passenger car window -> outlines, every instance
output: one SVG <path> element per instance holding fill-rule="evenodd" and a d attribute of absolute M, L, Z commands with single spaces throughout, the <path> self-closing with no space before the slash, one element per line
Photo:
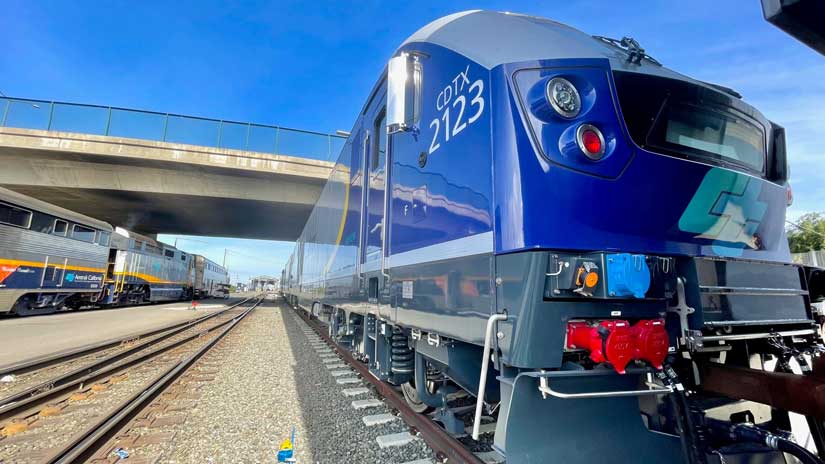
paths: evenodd
<path fill-rule="evenodd" d="M 8 204 L 0 203 L 0 223 L 6 224 L 18 227 L 27 228 L 31 225 L 32 214 L 31 212 Z"/>
<path fill-rule="evenodd" d="M 53 228 L 52 232 L 54 235 L 65 236 L 68 230 L 68 223 L 62 220 L 56 219 Z"/>
<path fill-rule="evenodd" d="M 95 230 L 81 225 L 75 224 L 72 228 L 71 236 L 72 238 L 86 242 L 93 243 L 95 239 Z"/>

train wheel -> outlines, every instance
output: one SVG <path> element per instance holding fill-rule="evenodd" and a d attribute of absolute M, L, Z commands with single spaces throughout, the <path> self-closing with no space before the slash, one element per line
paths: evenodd
<path fill-rule="evenodd" d="M 25 317 L 26 316 L 30 316 L 51 314 L 57 312 L 58 308 L 52 306 L 40 307 L 31 307 L 27 304 L 18 304 L 11 313 L 12 314 Z"/>
<path fill-rule="evenodd" d="M 407 403 L 416 413 L 424 413 L 432 409 L 432 408 L 423 402 L 420 398 L 415 385 L 411 381 L 401 385 L 402 392 Z"/>

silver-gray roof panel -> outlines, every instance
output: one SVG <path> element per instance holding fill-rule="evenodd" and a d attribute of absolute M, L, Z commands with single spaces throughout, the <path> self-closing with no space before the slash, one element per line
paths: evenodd
<path fill-rule="evenodd" d="M 44 213 L 80 224 L 111 232 L 113 229 L 111 225 L 103 221 L 72 211 L 8 189 L 0 187 L 0 199 L 25 208 Z"/>
<path fill-rule="evenodd" d="M 471 10 L 457 13 L 440 18 L 421 28 L 407 39 L 403 45 L 418 42 L 425 42 L 439 45 L 459 53 L 489 69 L 505 63 L 539 60 L 573 58 L 608 58 L 613 69 L 657 75 L 670 78 L 699 82 L 661 66 L 643 60 L 640 65 L 628 63 L 625 52 L 572 27 L 544 18 L 512 13 L 480 10 Z"/>

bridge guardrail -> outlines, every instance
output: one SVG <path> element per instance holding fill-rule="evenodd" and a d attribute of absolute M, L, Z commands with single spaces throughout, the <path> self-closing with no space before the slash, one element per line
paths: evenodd
<path fill-rule="evenodd" d="M 10 127 L 68 132 L 139 139 L 259 152 L 300 157 L 326 161 L 335 161 L 346 139 L 337 135 L 273 126 L 115 107 L 6 97 L 0 97 L 0 127 Z"/>

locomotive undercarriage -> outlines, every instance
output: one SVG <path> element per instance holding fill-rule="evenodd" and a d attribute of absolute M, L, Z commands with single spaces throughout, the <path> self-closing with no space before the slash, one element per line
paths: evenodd
<path fill-rule="evenodd" d="M 78 309 L 82 307 L 92 305 L 97 302 L 99 295 L 99 291 L 89 291 L 41 290 L 27 292 L 24 290 L 18 295 L 13 295 L 10 297 L 16 299 L 10 313 L 22 316 L 31 315 L 49 314 L 60 310 L 63 308 Z"/>
<path fill-rule="evenodd" d="M 759 293 L 753 286 L 746 291 L 728 288 L 699 291 L 698 287 L 714 287 L 697 276 L 691 260 L 679 264 L 663 297 L 640 302 L 641 312 L 628 311 L 628 304 L 588 299 L 576 300 L 547 298 L 547 279 L 557 267 L 552 255 L 534 256 L 509 269 L 531 270 L 532 259 L 542 260 L 549 271 L 540 276 L 509 276 L 522 287 L 532 285 L 541 303 L 503 316 L 492 334 L 492 356 L 485 356 L 480 346 L 426 332 L 394 325 L 375 316 L 319 304 L 311 312 L 329 324 L 330 335 L 369 364 L 374 376 L 397 386 L 417 411 L 428 412 L 450 432 L 462 435 L 467 424 L 467 407 L 456 407 L 454 399 L 463 396 L 471 400 L 484 388 L 481 412 L 497 422 L 493 446 L 510 462 L 543 462 L 550 458 L 568 462 L 639 462 L 650 459 L 696 463 L 758 463 L 819 462 L 814 454 L 825 450 L 825 357 L 816 313 L 796 320 L 791 312 L 774 311 L 787 320 L 708 320 L 700 324 L 695 311 L 707 310 L 706 292 Z M 591 325 L 611 318 L 626 320 L 631 326 L 658 318 L 666 321 L 669 338 L 667 353 L 659 363 L 632 358 L 620 374 L 610 358 L 597 362 L 587 349 L 565 347 L 557 361 L 537 366 L 517 366 L 520 355 L 500 344 L 518 332 L 507 324 L 516 316 L 540 325 L 542 321 L 529 311 L 551 311 L 562 306 L 566 308 L 554 321 L 588 321 Z M 808 288 L 803 276 L 799 292 L 785 292 L 790 299 L 804 298 L 804 308 L 810 308 L 809 300 L 822 294 L 822 288 Z M 544 324 L 545 342 L 532 344 L 539 350 L 549 350 L 553 338 Z M 729 302 L 728 313 L 741 317 L 744 306 Z M 577 446 L 583 434 L 598 436 L 598 440 Z M 485 359 L 490 360 L 483 387 L 479 381 Z M 594 304 L 613 307 L 613 311 L 594 310 Z M 509 264 L 499 262 L 499 268 L 506 275 Z M 727 264 L 713 263 L 718 272 Z"/>

